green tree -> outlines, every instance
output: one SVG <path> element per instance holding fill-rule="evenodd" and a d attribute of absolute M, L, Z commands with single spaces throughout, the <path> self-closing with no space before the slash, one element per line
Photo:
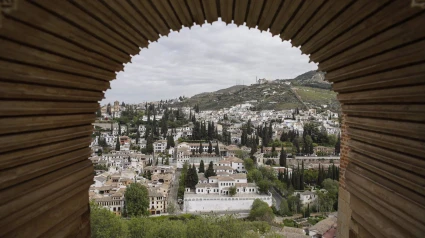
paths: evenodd
<path fill-rule="evenodd" d="M 272 184 L 269 180 L 263 179 L 258 182 L 257 183 L 258 188 L 259 192 L 263 194 L 267 194 Z"/>
<path fill-rule="evenodd" d="M 297 213 L 301 211 L 301 203 L 299 194 L 296 196 L 292 196 L 294 195 L 289 196 L 287 200 L 289 208 L 292 213 Z"/>
<path fill-rule="evenodd" d="M 309 205 L 311 204 L 308 204 L 305 214 L 305 217 L 310 217 L 310 206 Z"/>
<path fill-rule="evenodd" d="M 138 183 L 133 183 L 126 187 L 125 196 L 124 194 L 125 200 L 125 204 L 126 204 L 125 208 L 127 215 L 127 216 L 131 217 L 136 216 L 145 216 L 149 215 L 148 209 L 149 207 L 149 202 L 148 191 L 146 187 Z"/>
<path fill-rule="evenodd" d="M 204 173 L 205 171 L 205 167 L 203 159 L 202 161 L 201 159 L 200 164 L 198 171 L 200 173 Z"/>
<path fill-rule="evenodd" d="M 282 215 L 290 216 L 292 215 L 289 209 L 287 200 L 283 198 L 281 201 L 280 205 L 280 209 L 279 213 Z"/>
<path fill-rule="evenodd" d="M 153 141 L 153 136 L 151 135 L 149 136 L 148 137 L 146 143 L 146 151 L 148 154 L 152 154 L 154 152 Z"/>
<path fill-rule="evenodd" d="M 216 176 L 216 174 L 213 167 L 213 163 L 214 162 L 210 161 L 208 168 L 205 172 L 205 174 L 204 172 L 206 178 L 208 178 L 212 176 Z"/>
<path fill-rule="evenodd" d="M 259 199 L 255 199 L 251 207 L 251 208 L 248 219 L 249 218 L 251 220 L 255 220 L 271 222 L 274 220 L 274 216 L 273 211 L 266 202 L 263 201 Z"/>
<path fill-rule="evenodd" d="M 233 186 L 229 188 L 229 195 L 233 197 L 235 194 L 236 196 L 236 193 L 237 191 L 235 186 Z"/>
<path fill-rule="evenodd" d="M 277 180 L 277 176 L 275 170 L 273 168 L 264 166 L 261 166 L 259 169 L 263 177 L 263 178 L 268 179 L 268 180 L 273 182 L 273 181 Z"/>
<path fill-rule="evenodd" d="M 210 140 L 209 142 L 208 151 L 209 154 L 212 154 L 213 151 L 212 150 L 213 146 L 212 148 L 212 144 Z"/>
<path fill-rule="evenodd" d="M 119 136 L 117 136 L 117 140 L 115 148 L 116 151 L 120 151 L 120 141 Z"/>
<path fill-rule="evenodd" d="M 339 139 L 341 139 L 339 135 L 336 143 L 335 146 L 335 155 L 339 155 L 340 153 L 340 148 L 341 140 Z"/>
<path fill-rule="evenodd" d="M 279 161 L 280 166 L 286 167 L 287 165 L 287 156 L 285 151 L 283 147 L 282 145 L 281 150 Z"/>
<path fill-rule="evenodd" d="M 186 186 L 186 178 L 189 166 L 187 162 L 186 161 L 183 165 L 183 166 L 180 177 L 179 182 L 178 194 L 178 198 L 183 198 Z"/>
<path fill-rule="evenodd" d="M 187 172 L 186 183 L 186 187 L 188 187 L 192 189 L 195 189 L 195 187 L 198 183 L 198 176 L 195 165 L 193 163 L 193 166 L 190 166 L 189 164 L 189 168 Z"/>
<path fill-rule="evenodd" d="M 217 156 L 218 156 L 220 152 L 219 151 L 219 147 L 218 142 L 215 147 L 215 152 Z"/>
<path fill-rule="evenodd" d="M 244 166 L 247 172 L 248 171 L 249 171 L 253 169 L 254 167 L 254 163 L 252 159 L 250 158 L 246 158 L 244 161 Z"/>
<path fill-rule="evenodd" d="M 113 213 L 106 209 L 98 205 L 91 201 L 90 206 L 90 219 L 91 237 L 96 238 L 103 238 L 107 237 L 116 238 L 127 237 L 127 228 L 125 222 Z"/>
<path fill-rule="evenodd" d="M 263 179 L 263 176 L 261 172 L 257 169 L 252 169 L 248 171 L 247 178 L 249 182 L 256 182 L 256 183 Z"/>

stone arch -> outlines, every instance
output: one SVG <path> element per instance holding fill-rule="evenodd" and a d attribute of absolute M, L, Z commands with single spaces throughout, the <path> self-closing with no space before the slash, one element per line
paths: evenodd
<path fill-rule="evenodd" d="M 219 0 L 201 0 L 59 1 L 33 1 L 15 0 L 0 2 L 0 145 L 0 193 L 2 204 L 0 208 L 0 237 L 77 236 L 87 238 L 90 234 L 88 195 L 87 190 L 92 181 L 93 168 L 88 158 L 92 126 L 99 101 L 118 71 L 142 48 L 173 31 L 196 24 L 212 23 L 220 17 L 224 22 L 267 30 L 298 47 L 314 61 L 319 63 L 319 69 L 327 72 L 326 79 L 331 81 L 341 103 L 343 112 L 343 128 L 338 228 L 339 237 L 419 237 L 425 233 L 425 180 L 424 145 L 425 131 L 425 31 L 421 28 L 425 22 L 424 5 L 421 0 L 403 1 L 368 0 L 348 1 Z"/>

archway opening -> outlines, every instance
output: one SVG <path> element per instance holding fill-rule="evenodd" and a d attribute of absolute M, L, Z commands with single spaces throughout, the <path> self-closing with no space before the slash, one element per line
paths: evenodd
<path fill-rule="evenodd" d="M 290 210 L 280 212 L 281 201 L 287 202 L 298 198 L 296 194 L 311 193 L 324 193 L 322 181 L 327 178 L 337 184 L 339 173 L 339 154 L 335 155 L 335 146 L 340 133 L 339 122 L 340 109 L 335 94 L 331 90 L 331 84 L 324 80 L 324 73 L 316 72 L 317 65 L 309 62 L 308 56 L 302 55 L 300 50 L 270 33 L 231 24 L 227 25 L 221 21 L 201 27 L 183 28 L 179 33 L 173 32 L 144 49 L 128 63 L 111 84 L 112 89 L 106 92 L 98 119 L 103 118 L 97 125 L 105 124 L 104 128 L 114 130 L 101 132 L 106 138 L 111 138 L 110 151 L 106 151 L 100 158 L 106 158 L 132 153 L 134 158 L 141 156 L 150 157 L 143 161 L 136 161 L 145 166 L 168 166 L 162 155 L 167 154 L 174 159 L 171 163 L 181 169 L 183 160 L 200 169 L 201 159 L 207 166 L 211 160 L 217 166 L 223 166 L 219 172 L 228 177 L 228 172 L 239 173 L 241 178 L 224 184 L 229 186 L 248 182 L 246 177 L 263 170 L 257 168 L 246 175 L 244 160 L 255 161 L 259 167 L 269 166 L 275 175 L 269 180 L 278 181 L 269 188 L 273 195 L 279 215 L 299 212 L 303 213 L 336 212 L 338 192 L 333 190 L 333 198 L 322 196 L 320 202 L 308 195 L 289 206 Z M 114 138 L 125 137 L 131 137 L 130 145 L 125 146 L 121 143 L 120 152 L 115 151 Z M 214 135 L 195 135 L 197 122 L 199 128 L 213 126 Z M 225 168 L 229 161 L 220 164 L 221 159 L 228 156 L 242 159 L 232 168 Z M 255 197 L 257 189 L 255 183 L 262 183 L 251 179 L 245 194 Z M 288 163 L 279 161 L 282 147 L 288 157 Z M 211 191 L 201 188 L 193 190 L 201 197 Z M 172 110 L 184 112 L 183 119 L 177 120 Z M 176 189 L 168 194 L 169 198 L 179 199 Z M 194 206 L 181 211 L 192 212 L 199 208 Z M 141 172 L 139 180 L 152 176 Z M 213 153 L 216 145 L 223 149 L 217 154 Z M 319 182 L 318 172 L 322 173 L 329 170 Z M 168 146 L 170 135 L 176 146 Z M 131 168 L 123 164 L 117 172 Z M 239 209 L 245 211 L 251 208 L 247 202 L 244 207 Z M 209 141 L 215 146 L 208 153 Z M 297 177 L 298 183 L 291 181 L 290 176 Z M 210 210 L 217 205 L 201 206 Z M 164 180 L 152 177 L 153 181 L 164 182 Z M 229 191 L 220 191 L 216 192 L 228 195 Z M 218 184 L 207 179 L 204 183 Z M 166 117 L 165 132 L 162 126 Z M 199 149 L 199 143 L 204 144 L 204 148 Z M 331 205 L 318 207 L 321 203 Z M 304 182 L 304 176 L 311 176 Z M 257 153 L 253 152 L 252 146 L 256 148 Z M 157 207 L 158 212 L 164 210 Z M 224 212 L 219 209 L 214 212 Z M 99 156 L 94 156 L 97 161 Z"/>
<path fill-rule="evenodd" d="M 338 229 L 339 236 L 349 237 L 421 237 L 425 230 L 423 220 L 424 209 L 423 205 L 424 141 L 424 32 L 416 29 L 424 22 L 423 5 L 419 0 L 405 1 L 265 1 L 183 1 L 179 0 L 161 1 L 96 1 L 28 1 L 18 0 L 1 3 L 0 56 L 2 73 L 0 110 L 1 114 L 1 193 L 4 203 L 0 217 L 4 225 L 0 232 L 1 237 L 32 236 L 90 236 L 90 226 L 87 188 L 92 184 L 93 172 L 92 163 L 86 159 L 90 154 L 89 143 L 98 103 L 109 83 L 139 49 L 183 26 L 217 21 L 220 16 L 227 23 L 243 24 L 273 33 L 297 46 L 315 62 L 320 62 L 319 69 L 327 72 L 327 79 L 332 82 L 343 109 L 342 157 Z"/>

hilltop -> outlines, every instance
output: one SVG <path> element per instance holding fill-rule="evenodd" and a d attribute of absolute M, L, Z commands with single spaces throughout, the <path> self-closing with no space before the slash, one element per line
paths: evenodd
<path fill-rule="evenodd" d="M 297 108 L 315 108 L 327 104 L 329 109 L 335 110 L 339 110 L 339 104 L 336 98 L 336 94 L 330 89 L 332 85 L 324 80 L 324 75 L 322 72 L 310 71 L 293 78 L 295 79 L 267 81 L 260 84 L 253 84 L 249 86 L 238 85 L 212 92 L 205 92 L 183 100 L 182 102 L 174 103 L 173 106 L 193 106 L 198 104 L 201 110 L 215 110 L 230 107 L 239 104 L 249 103 L 253 105 L 253 110 L 281 110 Z"/>

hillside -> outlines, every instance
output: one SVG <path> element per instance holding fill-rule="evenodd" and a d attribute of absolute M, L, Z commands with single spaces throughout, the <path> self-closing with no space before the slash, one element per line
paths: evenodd
<path fill-rule="evenodd" d="M 291 80 L 289 80 L 293 86 L 304 86 L 318 88 L 327 89 L 331 89 L 331 83 L 325 81 L 325 75 L 323 72 L 311 71 L 305 72 L 307 73 L 302 74 Z"/>
<path fill-rule="evenodd" d="M 248 86 L 238 85 L 208 93 L 202 93 L 194 96 L 172 106 L 193 106 L 197 103 L 202 110 L 214 110 L 231 107 L 238 104 L 249 103 L 253 105 L 255 110 L 280 110 L 297 108 L 315 108 L 325 104 L 334 110 L 339 110 L 339 104 L 336 98 L 336 93 L 328 89 L 332 85 L 324 80 L 324 74 L 313 71 L 309 71 L 293 79 L 287 80 L 278 80 L 272 81 L 262 84 L 255 84 Z"/>

